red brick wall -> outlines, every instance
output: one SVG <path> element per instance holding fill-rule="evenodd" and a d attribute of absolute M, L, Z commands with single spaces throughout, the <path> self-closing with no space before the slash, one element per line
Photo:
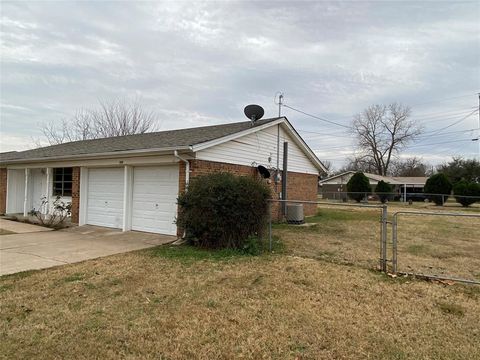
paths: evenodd
<path fill-rule="evenodd" d="M 287 199 L 298 200 L 316 201 L 317 197 L 318 179 L 317 175 L 292 172 L 288 172 L 287 181 Z M 197 176 L 221 171 L 228 172 L 241 176 L 259 176 L 256 168 L 248 166 L 215 162 L 202 160 L 190 160 L 190 178 Z M 179 188 L 182 192 L 185 188 L 185 164 L 180 164 Z M 276 186 L 272 178 L 270 184 L 273 193 L 273 197 L 278 199 L 281 191 L 281 181 Z M 305 215 L 314 215 L 316 211 L 316 205 L 304 205 L 304 209 Z M 280 219 L 279 209 L 280 209 L 279 203 L 274 203 L 272 210 L 272 216 L 276 219 Z"/>
<path fill-rule="evenodd" d="M 75 224 L 78 224 L 79 220 L 79 210 L 80 188 L 80 167 L 73 167 L 72 170 L 72 201 L 71 218 L 71 222 Z"/>
<path fill-rule="evenodd" d="M 0 214 L 2 215 L 6 213 L 6 203 L 7 183 L 7 169 L 5 168 L 0 168 Z"/>
<path fill-rule="evenodd" d="M 203 175 L 215 172 L 229 172 L 239 176 L 256 175 L 257 173 L 256 169 L 252 167 L 240 165 L 216 162 L 201 160 L 190 160 L 190 176 L 193 177 L 200 175 Z"/>
<path fill-rule="evenodd" d="M 186 164 L 182 161 L 180 162 L 179 163 L 179 193 L 181 193 L 185 191 L 185 187 L 186 171 Z"/>
<path fill-rule="evenodd" d="M 317 201 L 318 176 L 313 174 L 307 174 L 292 172 L 288 172 L 287 177 L 287 199 L 298 200 Z M 304 204 L 304 209 L 305 215 L 315 215 L 317 206 L 314 204 Z"/>

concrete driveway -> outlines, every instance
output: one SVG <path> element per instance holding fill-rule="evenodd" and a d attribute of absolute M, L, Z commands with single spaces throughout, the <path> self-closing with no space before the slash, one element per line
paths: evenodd
<path fill-rule="evenodd" d="M 29 226 L 25 228 L 29 232 L 19 233 L 22 226 L 16 226 L 9 221 L 9 230 L 17 233 L 0 236 L 0 275 L 10 274 L 28 270 L 39 269 L 78 262 L 85 260 L 156 246 L 174 241 L 177 237 L 171 236 L 138 232 L 123 232 L 119 230 L 92 226 L 74 227 L 58 231 L 45 231 L 43 227 L 36 230 Z M 0 227 L 6 224 L 3 218 Z M 16 223 L 20 225 L 26 224 Z"/>

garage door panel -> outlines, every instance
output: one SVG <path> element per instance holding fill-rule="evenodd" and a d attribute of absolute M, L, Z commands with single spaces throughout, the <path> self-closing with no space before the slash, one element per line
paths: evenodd
<path fill-rule="evenodd" d="M 123 201 L 124 183 L 123 168 L 103 168 L 101 169 L 89 169 L 88 189 L 87 210 L 87 224 L 117 228 L 121 228 L 123 224 Z"/>
<path fill-rule="evenodd" d="M 133 186 L 132 217 L 132 229 L 135 230 L 152 232 L 175 235 L 176 231 L 176 226 L 174 223 L 177 207 L 176 203 L 178 194 L 178 165 L 173 165 L 169 166 L 147 167 L 134 167 Z"/>

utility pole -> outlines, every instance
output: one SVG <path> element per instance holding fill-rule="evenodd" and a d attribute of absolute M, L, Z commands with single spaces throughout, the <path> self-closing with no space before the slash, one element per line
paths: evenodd
<path fill-rule="evenodd" d="M 280 171 L 279 167 L 280 161 L 280 124 L 278 124 L 277 127 L 277 154 L 276 158 L 277 162 L 276 165 L 275 184 L 275 190 L 278 194 L 278 184 L 280 180 Z M 279 92 L 279 96 L 278 109 L 278 116 L 280 119 L 281 115 L 281 109 L 283 102 L 283 93 Z M 276 103 L 275 99 L 274 102 Z"/>
<path fill-rule="evenodd" d="M 477 137 L 476 142 L 477 140 L 478 146 L 478 159 L 480 162 L 480 93 L 478 93 L 479 104 L 478 108 L 479 113 L 478 114 L 478 122 Z"/>

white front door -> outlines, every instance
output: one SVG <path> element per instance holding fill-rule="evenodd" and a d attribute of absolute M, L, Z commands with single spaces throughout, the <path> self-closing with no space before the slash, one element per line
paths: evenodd
<path fill-rule="evenodd" d="M 30 203 L 28 204 L 30 208 L 26 210 L 31 210 L 33 209 L 42 211 L 46 210 L 42 206 L 43 199 L 46 199 L 46 194 L 47 187 L 46 180 L 46 169 L 31 169 L 30 172 L 29 187 Z"/>
<path fill-rule="evenodd" d="M 122 228 L 123 222 L 123 203 L 124 181 L 124 168 L 91 168 L 88 172 L 88 187 L 86 224 L 116 228 Z"/>
<path fill-rule="evenodd" d="M 132 230 L 142 231 L 166 234 L 172 235 L 176 235 L 176 229 L 175 220 L 177 209 L 177 201 L 179 186 L 179 169 L 178 165 L 164 165 L 166 166 L 146 167 L 135 167 L 133 171 L 133 187 L 132 210 Z"/>
<path fill-rule="evenodd" d="M 22 215 L 24 211 L 25 189 L 25 169 L 8 169 L 7 174 L 7 207 L 6 212 L 9 214 L 22 213 Z M 30 209 L 26 209 L 29 211 Z"/>

